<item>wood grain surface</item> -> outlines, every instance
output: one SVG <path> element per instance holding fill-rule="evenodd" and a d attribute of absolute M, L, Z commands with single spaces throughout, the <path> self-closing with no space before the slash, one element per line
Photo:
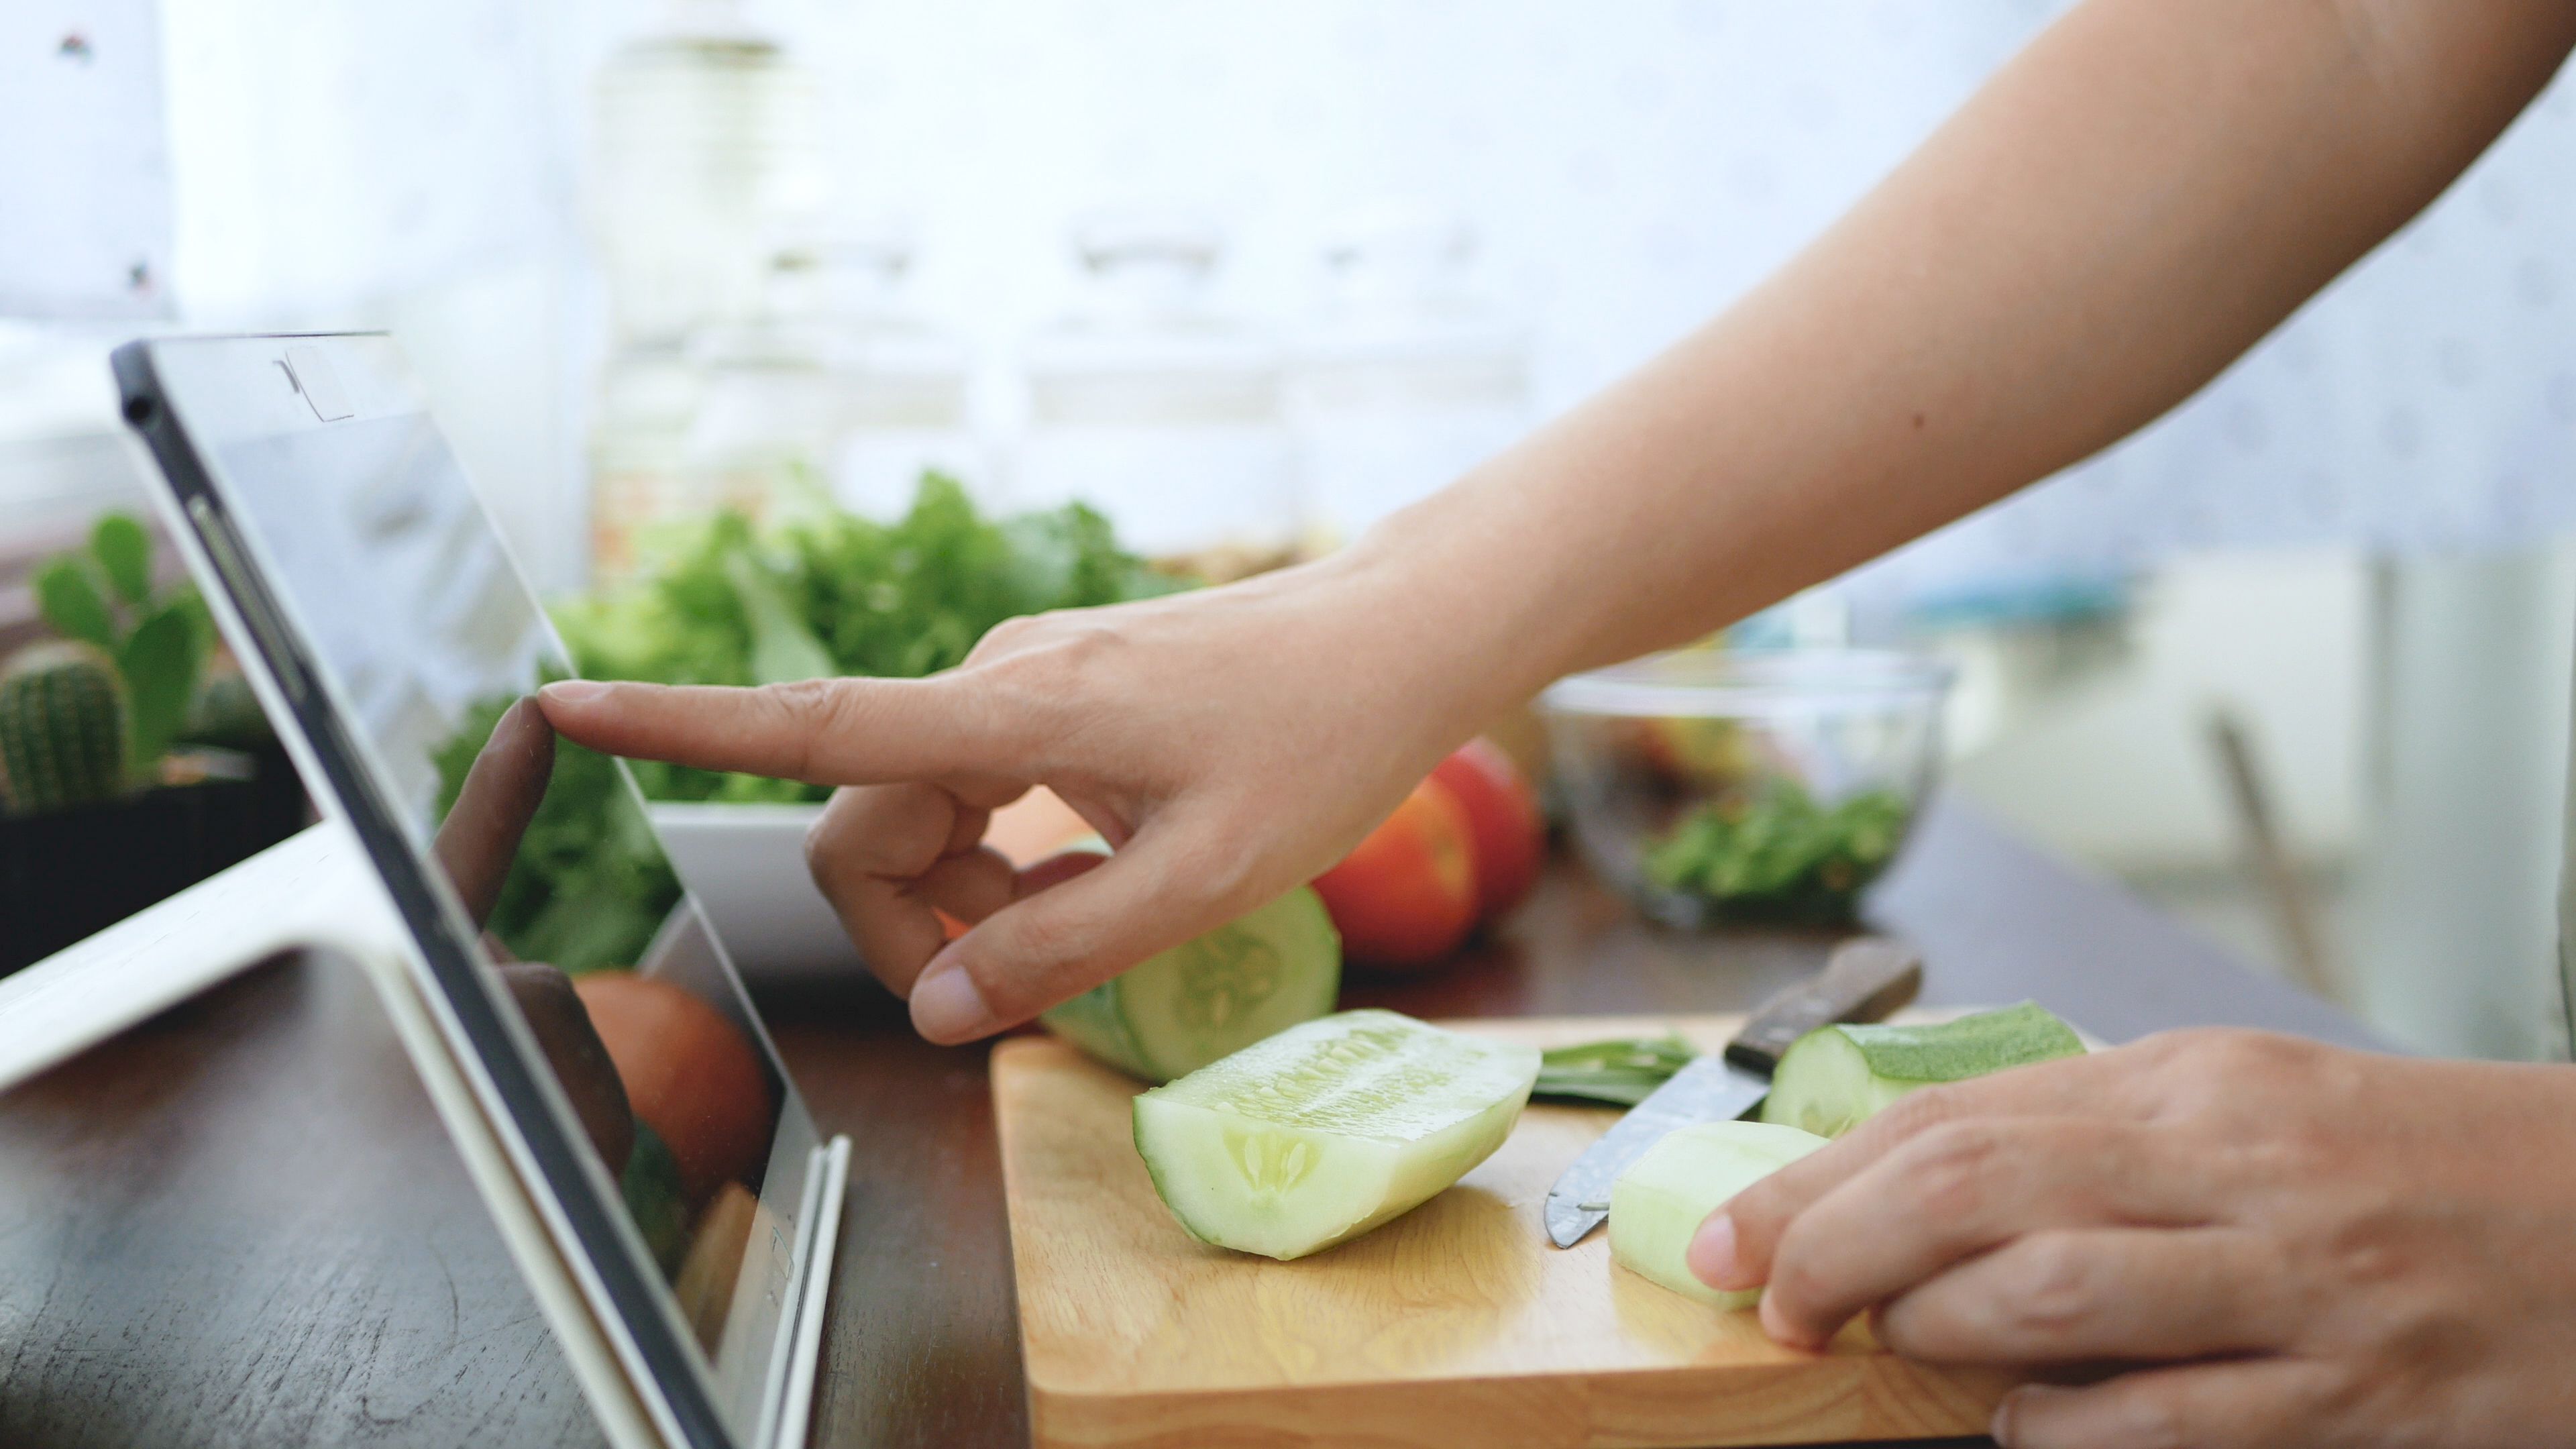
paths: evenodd
<path fill-rule="evenodd" d="M 383 1016 L 363 987 L 324 980 L 338 965 L 310 957 L 251 974 L 0 1097 L 0 1444 L 15 1449 L 151 1446 L 583 1446 L 600 1442 L 564 1364 L 417 1086 L 383 1057 Z M 1030 1442 L 986 1047 L 936 1048 L 911 1035 L 902 1005 L 868 981 L 754 987 L 774 1036 L 823 1131 L 851 1133 L 857 1150 L 810 1443 L 876 1449 L 977 1449 Z M 2069 870 L 1956 807 L 1935 807 L 1871 910 L 1926 951 L 1926 1002 L 1960 1004 L 2039 996 L 2111 1041 L 2194 1022 L 2232 1022 L 2369 1046 L 2374 1039 L 2348 1016 L 2261 975 L 2107 883 Z M 1438 971 L 1350 982 L 1345 1001 L 1432 1016 L 1738 1012 L 1821 960 L 1830 938 L 1790 933 L 1675 934 L 1646 924 L 1577 870 L 1560 864 L 1504 930 Z"/>
<path fill-rule="evenodd" d="M 320 957 L 285 958 L 158 1017 L 0 1099 L 0 1445 L 564 1444 L 599 1441 L 569 1368 L 488 1218 L 369 985 L 355 969 Z"/>
<path fill-rule="evenodd" d="M 1538 1104 L 1525 1111 L 1506 1144 L 1449 1190 L 1364 1238 L 1288 1263 L 1212 1248 L 1186 1236 L 1156 1197 L 1129 1135 L 1129 1105 L 1139 1085 L 1056 1041 L 1019 1038 L 996 1049 L 992 1066 L 1034 1438 L 1040 1446 L 1364 1446 L 1415 1449 L 1470 1443 L 1501 1449 L 1781 1444 L 1955 1436 L 1982 1429 L 2008 1378 L 1923 1367 L 1880 1350 L 1856 1323 L 1823 1354 L 1783 1348 L 1746 1313 L 1717 1312 L 1615 1267 L 1603 1231 L 1564 1251 L 1547 1245 L 1540 1209 L 1550 1184 L 1619 1115 L 1613 1110 Z M 1741 1017 L 1475 1019 L 1446 1025 L 1540 1047 L 1677 1030 L 1710 1051 L 1721 1047 Z"/>

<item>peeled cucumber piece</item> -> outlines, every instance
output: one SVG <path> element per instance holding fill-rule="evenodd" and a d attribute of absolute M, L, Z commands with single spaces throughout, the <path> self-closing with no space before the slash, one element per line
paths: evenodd
<path fill-rule="evenodd" d="M 1299 1258 L 1366 1232 L 1431 1198 L 1483 1161 L 1507 1138 L 1540 1069 L 1538 1049 L 1449 1032 L 1393 1012 L 1360 1009 L 1298 1025 L 1134 1099 L 1134 1139 L 1163 1201 L 1189 1234 L 1210 1244 L 1284 1260 Z"/>
<path fill-rule="evenodd" d="M 1146 960 L 1113 980 L 1043 1013 L 1042 1024 L 1094 1057 L 1149 1082 L 1162 1083 L 1197 1070 L 1287 1028 L 1329 1013 L 1339 992 L 1341 945 L 1320 897 L 1303 885 L 1241 918 Z"/>
<path fill-rule="evenodd" d="M 1792 1126 L 1829 1137 L 1843 1134 L 1910 1091 L 2041 1061 L 2084 1053 L 2084 1043 L 2070 1026 L 2034 1002 L 1929 1025 L 1831 1025 L 1806 1034 L 1781 1059 L 1761 1115 L 1765 1123 Z"/>
<path fill-rule="evenodd" d="M 1671 1131 L 1615 1180 L 1611 1195 L 1609 1238 L 1613 1261 L 1665 1288 L 1722 1309 L 1752 1308 L 1759 1300 L 1760 1289 L 1724 1293 L 1697 1279 L 1687 1267 L 1686 1252 L 1701 1223 L 1721 1205 L 1770 1173 L 1826 1145 L 1828 1139 L 1799 1129 L 1749 1121 L 1723 1121 L 1688 1126 Z"/>

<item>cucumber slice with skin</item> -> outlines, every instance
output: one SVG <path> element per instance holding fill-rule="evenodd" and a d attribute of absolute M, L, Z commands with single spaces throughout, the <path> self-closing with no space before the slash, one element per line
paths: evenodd
<path fill-rule="evenodd" d="M 1797 1041 L 1780 1061 L 1762 1111 L 1763 1122 L 1791 1126 L 1828 1137 L 1841 1135 L 1911 1091 L 2054 1058 L 2082 1054 L 2087 1048 L 2070 1026 L 2035 1003 L 2026 1003 L 1933 1025 L 1835 1025 L 1818 1029 Z"/>
<path fill-rule="evenodd" d="M 1722 1309 L 1752 1308 L 1759 1300 L 1760 1289 L 1724 1293 L 1698 1280 L 1687 1267 L 1686 1252 L 1701 1223 L 1725 1202 L 1774 1171 L 1828 1144 L 1825 1138 L 1793 1128 L 1746 1120 L 1689 1125 L 1668 1133 L 1613 1183 L 1608 1235 L 1613 1261 L 1665 1288 Z"/>
<path fill-rule="evenodd" d="M 1214 1245 L 1284 1260 L 1295 1259 L 1367 1232 L 1436 1195 L 1489 1156 L 1510 1134 L 1540 1067 L 1537 1049 L 1449 1032 L 1389 1011 L 1349 1011 L 1295 1026 L 1165 1086 L 1139 1094 L 1133 1107 L 1134 1139 L 1163 1201 L 1190 1235 Z"/>
<path fill-rule="evenodd" d="M 1142 962 L 1116 978 L 1046 1012 L 1039 1018 L 1052 1032 L 1112 1066 L 1155 1084 L 1181 1077 L 1287 1028 L 1329 1013 L 1337 997 L 1341 964 L 1340 940 L 1320 899 L 1311 889 L 1301 886 L 1243 917 Z"/>

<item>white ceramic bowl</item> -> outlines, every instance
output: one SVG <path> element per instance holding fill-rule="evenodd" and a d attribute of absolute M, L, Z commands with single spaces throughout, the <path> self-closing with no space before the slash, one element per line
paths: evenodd
<path fill-rule="evenodd" d="M 653 802 L 647 811 L 683 882 L 696 897 L 746 979 L 797 979 L 861 971 L 860 957 L 808 873 L 802 841 L 823 806 L 697 802 Z"/>

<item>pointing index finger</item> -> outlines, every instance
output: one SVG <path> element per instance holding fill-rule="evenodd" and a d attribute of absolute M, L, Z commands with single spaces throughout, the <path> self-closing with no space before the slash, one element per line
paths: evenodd
<path fill-rule="evenodd" d="M 566 737 L 604 753 L 830 785 L 881 783 L 979 772 L 993 768 L 996 742 L 958 686 L 948 679 L 842 678 L 753 687 L 683 686 L 577 680 L 546 685 L 538 696 L 549 722 Z"/>

